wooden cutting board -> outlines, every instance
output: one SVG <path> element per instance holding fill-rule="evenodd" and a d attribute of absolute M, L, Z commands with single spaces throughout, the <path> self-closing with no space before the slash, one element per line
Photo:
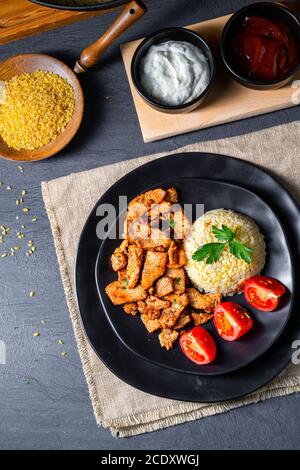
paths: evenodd
<path fill-rule="evenodd" d="M 106 13 L 114 9 L 88 12 L 75 12 L 64 10 L 53 9 L 37 5 L 26 0 L 0 0 L 0 44 L 4 44 L 14 40 L 55 28 L 88 18 Z"/>
<path fill-rule="evenodd" d="M 133 54 L 141 40 L 135 41 L 121 45 L 122 56 L 143 136 L 144 142 L 150 142 L 212 126 L 258 115 L 294 106 L 300 103 L 300 82 L 295 84 L 295 80 L 300 80 L 300 71 L 293 82 L 281 89 L 269 91 L 255 91 L 242 86 L 232 79 L 226 71 L 219 54 L 219 39 L 223 28 L 230 15 L 202 22 L 188 27 L 205 37 L 215 50 L 218 62 L 217 77 L 214 88 L 206 101 L 193 112 L 185 114 L 169 115 L 154 110 L 143 101 L 136 91 L 131 80 L 130 69 Z"/>

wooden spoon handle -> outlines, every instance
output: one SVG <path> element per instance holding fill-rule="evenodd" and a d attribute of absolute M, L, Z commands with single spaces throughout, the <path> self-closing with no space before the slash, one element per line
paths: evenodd
<path fill-rule="evenodd" d="M 114 41 L 145 14 L 147 10 L 146 6 L 139 0 L 133 0 L 126 5 L 122 12 L 102 37 L 101 37 L 94 43 L 85 49 L 82 53 L 80 59 L 76 63 L 74 70 L 77 74 L 85 72 L 96 64 L 104 52 L 113 41 Z"/>

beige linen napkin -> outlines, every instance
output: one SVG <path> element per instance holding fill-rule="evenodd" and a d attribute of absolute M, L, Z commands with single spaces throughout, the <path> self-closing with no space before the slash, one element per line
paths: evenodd
<path fill-rule="evenodd" d="M 287 370 L 266 387 L 242 399 L 220 403 L 206 404 L 179 402 L 152 396 L 137 390 L 124 383 L 110 372 L 97 357 L 88 343 L 80 323 L 74 290 L 74 280 L 73 276 L 76 248 L 82 228 L 89 213 L 102 194 L 119 178 L 140 165 L 164 155 L 156 154 L 90 170 L 42 183 L 42 193 L 52 230 L 63 284 L 78 347 L 97 423 L 110 429 L 113 434 L 120 437 L 130 436 L 162 428 L 226 411 L 241 406 L 276 396 L 281 396 L 300 391 L 300 369 L 291 365 Z M 266 168 L 279 177 L 283 183 L 300 202 L 300 167 L 299 163 L 300 135 L 300 123 L 296 122 L 241 136 L 210 142 L 196 143 L 175 151 L 204 151 L 220 153 L 251 161 Z"/>

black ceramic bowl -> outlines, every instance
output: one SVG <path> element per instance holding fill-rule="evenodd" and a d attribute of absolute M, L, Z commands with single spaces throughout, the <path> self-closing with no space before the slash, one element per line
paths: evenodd
<path fill-rule="evenodd" d="M 132 59 L 131 68 L 131 74 L 134 86 L 141 97 L 153 108 L 159 111 L 171 114 L 175 114 L 192 111 L 200 105 L 208 95 L 212 88 L 214 82 L 216 71 L 216 65 L 213 53 L 207 42 L 198 34 L 186 28 L 173 27 L 161 30 L 154 33 L 145 38 L 136 50 Z M 146 54 L 151 46 L 165 42 L 170 40 L 175 41 L 184 41 L 192 44 L 202 50 L 208 61 L 210 69 L 210 80 L 206 89 L 195 99 L 185 104 L 175 106 L 162 104 L 149 95 L 142 87 L 140 77 L 140 68 L 141 60 Z"/>
<path fill-rule="evenodd" d="M 261 16 L 270 19 L 278 20 L 285 24 L 294 35 L 300 48 L 300 21 L 296 14 L 287 7 L 278 3 L 261 2 L 249 5 L 236 12 L 228 21 L 225 26 L 222 34 L 220 47 L 222 58 L 226 67 L 231 75 L 235 79 L 243 85 L 249 88 L 261 90 L 276 89 L 286 85 L 293 77 L 300 67 L 299 63 L 290 70 L 288 74 L 278 79 L 270 81 L 257 80 L 242 74 L 232 55 L 231 46 L 237 30 L 243 22 L 246 16 L 252 15 Z"/>

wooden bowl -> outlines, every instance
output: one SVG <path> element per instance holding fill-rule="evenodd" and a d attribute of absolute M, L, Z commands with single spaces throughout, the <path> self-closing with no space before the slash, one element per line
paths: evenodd
<path fill-rule="evenodd" d="M 71 69 L 62 62 L 50 56 L 42 54 L 24 54 L 14 56 L 0 63 L 0 80 L 5 81 L 9 80 L 18 75 L 25 72 L 34 72 L 38 70 L 50 71 L 66 79 L 73 88 L 75 96 L 75 109 L 71 120 L 63 132 L 56 138 L 46 145 L 35 150 L 15 150 L 7 145 L 0 136 L 0 157 L 10 160 L 18 161 L 22 162 L 42 160 L 54 155 L 64 148 L 72 139 L 78 130 L 82 120 L 84 109 L 84 98 L 81 86 L 76 76 Z"/>

